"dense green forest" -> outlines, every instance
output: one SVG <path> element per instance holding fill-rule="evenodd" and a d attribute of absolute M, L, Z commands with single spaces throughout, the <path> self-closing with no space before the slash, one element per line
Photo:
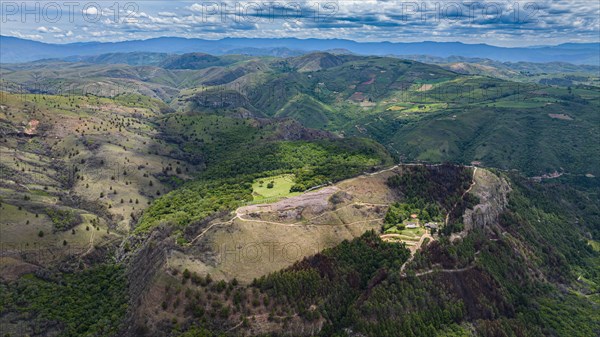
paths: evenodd
<path fill-rule="evenodd" d="M 45 331 L 61 336 L 107 336 L 116 334 L 119 330 L 127 309 L 127 281 L 124 275 L 124 267 L 115 265 L 102 265 L 93 268 L 73 273 L 57 274 L 43 273 L 23 277 L 16 283 L 0 287 L 0 299 L 2 299 L 2 311 L 13 311 L 19 314 L 12 318 L 16 324 L 24 326 L 20 331 L 20 336 L 44 334 Z M 8 334 L 3 336 L 12 336 Z"/>

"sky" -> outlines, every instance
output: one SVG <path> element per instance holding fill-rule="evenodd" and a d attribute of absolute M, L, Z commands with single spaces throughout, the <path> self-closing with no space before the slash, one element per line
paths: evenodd
<path fill-rule="evenodd" d="M 135 40 L 166 36 L 211 39 L 230 37 L 263 37 L 336 38 L 364 41 L 414 42 L 423 41 L 458 41 L 466 43 L 484 43 L 500 46 L 552 45 L 570 42 L 600 42 L 600 0 L 549 0 L 527 1 L 499 0 L 494 1 L 368 0 L 290 0 L 244 1 L 226 0 L 204 1 L 72 1 L 2 1 L 0 3 L 0 34 L 52 43 Z"/>

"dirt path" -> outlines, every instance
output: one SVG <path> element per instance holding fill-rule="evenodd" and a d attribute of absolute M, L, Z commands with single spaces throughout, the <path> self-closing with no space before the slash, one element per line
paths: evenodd
<path fill-rule="evenodd" d="M 234 219 L 238 218 L 237 214 L 236 217 L 233 218 L 229 221 L 225 222 L 215 223 L 209 226 L 203 231 L 199 234 L 191 241 L 190 241 L 189 245 L 191 245 L 195 242 L 211 229 L 211 228 L 215 226 L 220 225 L 232 224 Z"/>
<path fill-rule="evenodd" d="M 244 218 L 237 208 L 236 211 L 236 215 L 230 220 L 226 222 L 221 222 L 212 224 L 200 233 L 191 241 L 190 241 L 189 245 L 193 244 L 215 226 L 220 225 L 231 225 L 236 219 L 245 222 L 249 222 L 269 224 L 273 225 L 290 227 L 327 226 L 346 226 L 353 225 L 361 223 L 377 221 L 383 221 L 385 218 L 378 218 L 362 220 L 349 223 L 345 223 L 337 225 L 324 225 L 308 224 L 300 222 L 289 224 L 271 221 L 248 219 Z M 358 202 L 343 206 L 346 207 L 357 204 L 365 205 L 378 206 L 388 206 L 381 204 L 373 204 Z M 310 221 L 321 216 L 334 212 L 342 208 L 337 209 L 323 213 L 310 219 L 304 220 L 305 221 Z M 273 211 L 267 210 L 262 211 L 260 210 L 254 213 L 267 212 L 271 212 Z"/>
<path fill-rule="evenodd" d="M 452 208 L 447 214 L 445 218 L 445 225 L 448 225 L 449 219 L 449 217 L 457 206 L 459 202 L 463 200 L 465 195 L 471 191 L 472 189 L 476 184 L 475 180 L 475 176 L 477 169 L 477 167 L 474 167 L 472 178 L 472 182 L 470 186 L 461 196 L 461 197 L 458 202 L 454 204 Z"/>
<path fill-rule="evenodd" d="M 415 254 L 421 247 L 423 243 L 426 238 L 430 239 L 430 241 L 434 240 L 430 233 L 426 232 L 420 239 L 416 245 L 412 247 L 414 247 L 414 251 L 411 252 L 411 256 L 407 260 L 401 267 L 400 269 L 400 273 L 403 274 L 406 267 L 414 258 Z"/>
<path fill-rule="evenodd" d="M 81 255 L 86 255 L 90 253 L 92 250 L 94 246 L 94 238 L 96 230 L 92 227 L 92 232 L 90 237 L 89 244 L 90 246 L 86 252 Z"/>
<path fill-rule="evenodd" d="M 453 273 L 457 273 L 466 271 L 474 268 L 475 267 L 474 265 L 470 265 L 470 266 L 462 268 L 456 269 L 430 269 L 426 271 L 420 272 L 414 275 L 418 277 L 433 273 L 434 272 Z"/>
<path fill-rule="evenodd" d="M 243 320 L 241 321 L 236 325 L 226 331 L 227 332 L 229 332 L 237 328 L 243 324 L 244 322 Z"/>
<path fill-rule="evenodd" d="M 188 245 L 192 245 L 202 237 L 210 230 L 217 225 L 231 225 L 236 219 L 240 221 L 266 224 L 289 227 L 325 226 L 345 226 L 368 222 L 381 221 L 385 219 L 383 218 L 367 219 L 338 225 L 326 225 L 306 224 L 305 221 L 312 221 L 320 217 L 331 214 L 345 208 L 357 205 L 361 205 L 385 207 L 390 206 L 387 204 L 383 204 L 367 203 L 358 201 L 343 206 L 337 209 L 324 212 L 309 219 L 306 219 L 300 222 L 290 223 L 292 224 L 278 222 L 244 218 L 248 213 L 243 214 L 239 211 L 246 206 L 239 207 L 235 211 L 235 215 L 230 221 L 215 223 L 209 226 L 196 236 Z M 406 164 L 396 165 L 386 169 L 371 173 L 365 173 L 366 176 L 374 176 L 386 172 L 394 170 L 401 166 L 415 166 L 423 164 Z M 415 252 L 420 249 L 426 237 L 433 241 L 433 237 L 427 231 L 414 246 L 411 246 Z M 267 209 L 263 210 L 259 209 L 255 209 L 251 213 L 268 213 L 276 211 L 272 209 Z M 414 252 L 409 259 L 402 265 L 401 271 L 403 271 L 406 266 L 413 258 Z M 473 173 L 473 182 L 469 189 L 463 193 L 463 196 L 471 190 L 475 183 L 474 178 L 476 168 Z M 438 166 L 442 164 L 430 164 L 429 166 Z M 448 216 L 446 217 L 446 224 L 448 220 Z"/>
<path fill-rule="evenodd" d="M 260 220 L 245 219 L 241 217 L 235 217 L 233 220 L 237 218 L 238 220 L 246 222 L 264 223 L 269 224 L 281 226 L 292 227 L 298 227 L 311 226 L 315 227 L 320 226 L 326 226 L 330 227 L 341 226 L 346 226 L 366 222 L 377 221 L 381 221 L 385 218 L 377 218 L 357 221 L 349 223 L 345 223 L 337 225 L 324 224 L 320 225 L 314 224 L 308 224 L 299 222 L 290 224 L 281 223 L 277 222 L 270 221 Z"/>
<path fill-rule="evenodd" d="M 384 234 L 379 237 L 383 239 L 390 238 L 401 238 L 406 237 L 406 235 L 398 234 Z"/>
<path fill-rule="evenodd" d="M 421 166 L 423 165 L 427 167 L 435 167 L 443 165 L 444 164 L 431 164 L 411 163 L 404 163 L 402 164 L 398 164 L 386 169 L 383 169 L 379 171 L 371 173 L 367 173 L 364 175 L 371 176 L 377 175 L 379 174 L 390 171 L 403 166 Z"/>
<path fill-rule="evenodd" d="M 386 172 L 391 171 L 399 167 L 401 165 L 395 165 L 395 166 L 385 169 L 376 172 L 370 173 L 366 173 L 365 175 L 369 176 L 373 176 Z"/>
<path fill-rule="evenodd" d="M 320 226 L 303 223 L 306 221 L 311 221 L 320 217 L 331 214 L 340 210 L 353 206 L 358 205 L 362 205 L 378 207 L 388 207 L 388 204 L 381 204 L 358 202 L 354 202 L 333 210 L 327 211 L 308 219 L 306 219 L 301 222 L 297 222 L 288 224 L 277 222 L 261 220 L 248 219 L 243 217 L 244 214 L 239 213 L 239 207 L 236 211 L 236 215 L 231 221 L 238 219 L 242 221 L 256 222 L 263 223 L 267 223 L 291 227 L 298 226 Z M 251 213 L 273 213 L 273 210 L 269 209 L 270 210 L 256 210 Z M 378 219 L 364 220 L 342 225 L 347 225 L 361 222 L 379 220 L 383 220 L 383 218 L 376 218 Z"/>

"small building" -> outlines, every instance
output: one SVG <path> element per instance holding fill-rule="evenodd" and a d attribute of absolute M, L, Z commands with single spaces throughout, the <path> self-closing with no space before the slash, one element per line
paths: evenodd
<path fill-rule="evenodd" d="M 419 226 L 415 223 L 409 223 L 404 227 L 408 229 L 413 229 L 418 227 Z"/>
<path fill-rule="evenodd" d="M 431 229 L 438 229 L 438 223 L 433 222 L 429 222 L 425 224 L 425 227 Z"/>

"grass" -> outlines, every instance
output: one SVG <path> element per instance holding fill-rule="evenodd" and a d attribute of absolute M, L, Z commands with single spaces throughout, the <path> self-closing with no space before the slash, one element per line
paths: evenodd
<path fill-rule="evenodd" d="M 292 174 L 282 175 L 255 179 L 252 185 L 253 193 L 253 201 L 259 201 L 267 199 L 282 198 L 296 195 L 300 192 L 290 192 L 291 187 L 294 185 L 294 175 Z M 272 187 L 268 187 L 272 184 Z"/>
<path fill-rule="evenodd" d="M 401 235 L 418 240 L 424 233 L 425 235 L 425 229 L 422 227 L 400 229 L 396 226 L 390 228 L 385 231 L 385 234 L 397 234 Z"/>
<path fill-rule="evenodd" d="M 600 252 L 600 242 L 593 240 L 589 240 L 588 243 L 592 248 L 594 250 L 598 252 Z"/>
<path fill-rule="evenodd" d="M 385 110 L 390 111 L 400 111 L 405 110 L 409 107 L 397 105 L 392 105 Z"/>
<path fill-rule="evenodd" d="M 13 247 L 28 250 L 33 250 L 45 248 L 55 248 L 60 247 L 69 248 L 62 251 L 67 254 L 74 252 L 78 252 L 88 248 L 92 239 L 92 232 L 94 244 L 99 244 L 115 236 L 107 233 L 107 225 L 104 221 L 100 220 L 96 229 L 93 221 L 97 217 L 92 214 L 81 214 L 81 223 L 68 230 L 62 231 L 57 231 L 51 218 L 41 210 L 38 214 L 27 210 L 23 208 L 19 210 L 18 207 L 7 203 L 3 203 L 0 207 L 1 218 L 0 227 L 0 244 L 6 247 Z M 63 246 L 63 241 L 67 242 L 67 247 Z M 40 237 L 40 232 L 44 233 Z"/>
<path fill-rule="evenodd" d="M 422 227 L 418 227 L 416 228 L 410 228 L 412 229 L 406 228 L 400 232 L 403 232 L 400 234 L 408 236 L 419 237 L 425 234 L 425 229 Z"/>

